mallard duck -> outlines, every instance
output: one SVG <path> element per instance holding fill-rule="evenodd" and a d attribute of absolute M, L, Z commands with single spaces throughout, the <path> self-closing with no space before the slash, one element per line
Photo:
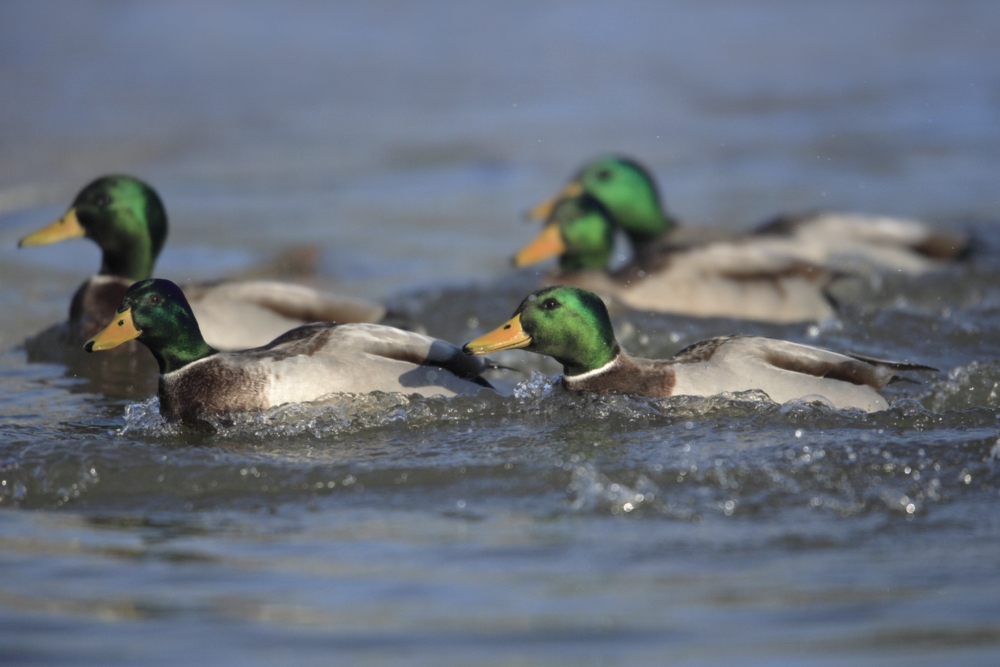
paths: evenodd
<path fill-rule="evenodd" d="M 751 236 L 766 236 L 784 240 L 783 252 L 804 261 L 825 266 L 856 270 L 862 267 L 878 271 L 895 270 L 916 274 L 938 267 L 942 262 L 963 255 L 970 242 L 966 235 L 936 231 L 923 221 L 852 213 L 819 211 L 802 214 L 780 216 L 751 232 Z M 627 235 L 639 256 L 667 238 L 674 245 L 689 243 L 678 231 L 677 221 L 665 212 L 652 173 L 633 159 L 609 156 L 587 163 L 556 196 L 530 210 L 529 217 L 548 220 L 557 201 L 584 193 L 590 194 L 605 206 L 613 219 Z"/>
<path fill-rule="evenodd" d="M 824 290 L 833 277 L 830 271 L 775 252 L 767 242 L 745 243 L 712 243 L 689 248 L 661 247 L 638 256 L 628 265 L 612 273 L 607 271 L 614 244 L 614 226 L 603 205 L 590 195 L 584 194 L 562 199 L 556 204 L 541 234 L 512 258 L 515 266 L 524 266 L 555 256 L 559 257 L 560 273 L 547 279 L 548 284 L 569 284 L 590 289 L 611 300 L 616 300 L 632 308 L 705 317 L 727 317 L 775 322 L 792 322 L 828 319 L 836 314 Z"/>
<path fill-rule="evenodd" d="M 166 419 L 193 423 L 208 417 L 315 400 L 332 393 L 398 392 L 425 396 L 471 394 L 492 386 L 480 376 L 486 364 L 463 355 L 458 347 L 437 339 L 383 325 L 365 323 L 337 324 L 324 321 L 294 328 L 264 346 L 243 351 L 220 352 L 207 343 L 201 333 L 198 321 L 179 286 L 167 280 L 149 279 L 135 283 L 126 292 L 111 323 L 83 346 L 87 353 L 110 349 L 134 339 L 147 346 L 160 367 L 159 391 L 160 411 Z"/>
<path fill-rule="evenodd" d="M 553 357 L 563 365 L 563 385 L 571 390 L 605 393 L 628 393 L 659 397 L 686 395 L 705 396 L 760 389 L 778 404 L 793 400 L 821 399 L 838 409 L 853 408 L 871 412 L 889 407 L 877 390 L 885 387 L 899 370 L 935 370 L 921 365 L 881 361 L 857 355 L 847 355 L 785 341 L 753 336 L 732 336 L 709 339 L 687 347 L 669 360 L 653 360 L 631 357 L 618 344 L 604 302 L 593 293 L 571 286 L 554 286 L 535 291 L 521 303 L 511 320 L 462 347 L 466 354 L 485 354 L 493 351 L 520 348 Z"/>
<path fill-rule="evenodd" d="M 105 176 L 92 181 L 76 197 L 66 214 L 50 225 L 22 239 L 19 247 L 49 244 L 72 238 L 86 237 L 97 243 L 103 253 L 100 271 L 81 285 L 71 300 L 69 323 L 74 334 L 83 341 L 107 325 L 130 285 L 150 277 L 167 235 L 167 217 L 161 199 L 151 186 L 131 176 Z M 342 322 L 373 322 L 381 320 L 386 312 L 384 306 L 357 299 L 337 296 L 299 285 L 268 280 L 253 280 L 194 285 L 185 289 L 190 304 L 200 321 L 205 338 L 216 348 L 223 350 L 243 349 L 264 344 L 296 325 L 323 320 Z"/>

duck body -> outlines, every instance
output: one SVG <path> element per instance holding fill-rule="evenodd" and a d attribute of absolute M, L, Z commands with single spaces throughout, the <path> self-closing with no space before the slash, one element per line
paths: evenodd
<path fill-rule="evenodd" d="M 167 235 L 167 218 L 162 202 L 151 186 L 130 176 L 105 176 L 90 183 L 77 196 L 68 212 L 56 222 L 21 240 L 20 246 L 41 245 L 79 237 L 91 238 L 103 251 L 100 273 L 86 280 L 72 297 L 69 316 L 69 328 L 72 339 L 82 341 L 93 336 L 111 321 L 126 291 L 133 283 L 150 277 Z M 245 280 L 186 285 L 185 289 L 190 305 L 202 323 L 203 335 L 212 346 L 221 350 L 244 349 L 264 345 L 292 327 L 315 321 L 376 322 L 385 317 L 386 309 L 379 304 L 324 292 L 300 285 L 268 280 Z"/>
<path fill-rule="evenodd" d="M 784 253 L 781 242 L 718 242 L 692 247 L 647 248 L 628 265 L 613 272 L 607 269 L 613 246 L 614 224 L 601 203 L 586 195 L 559 201 L 540 236 L 515 256 L 514 265 L 523 265 L 556 255 L 560 257 L 560 272 L 545 279 L 545 285 L 569 284 L 596 292 L 609 302 L 617 301 L 631 308 L 701 317 L 727 317 L 780 323 L 823 320 L 837 315 L 825 289 L 833 279 L 832 272 Z"/>
<path fill-rule="evenodd" d="M 466 354 L 483 354 L 496 350 L 522 348 L 555 357 L 564 367 L 563 385 L 570 390 L 644 395 L 653 397 L 706 396 L 755 390 L 764 391 L 774 402 L 783 403 L 794 400 L 820 400 L 837 409 L 857 409 L 870 412 L 888 408 L 886 400 L 879 393 L 899 371 L 934 369 L 916 364 L 883 361 L 857 355 L 848 355 L 786 341 L 753 336 L 734 336 L 715 338 L 695 343 L 668 360 L 651 360 L 632 357 L 622 349 L 615 338 L 605 305 L 596 295 L 572 286 L 548 287 L 529 295 L 506 324 L 464 346 Z"/>
<path fill-rule="evenodd" d="M 130 286 L 111 324 L 85 345 L 87 352 L 110 349 L 134 339 L 147 346 L 158 362 L 160 373 L 158 392 L 161 412 L 166 419 L 190 423 L 243 411 L 268 409 L 282 404 L 313 401 L 332 394 L 346 393 L 395 392 L 426 396 L 472 394 L 491 386 L 479 375 L 487 366 L 479 360 L 470 360 L 456 346 L 423 335 L 377 324 L 355 323 L 347 324 L 315 323 L 290 330 L 263 347 L 233 352 L 221 352 L 208 345 L 201 335 L 196 318 L 179 287 L 166 280 L 146 280 Z"/>
<path fill-rule="evenodd" d="M 799 260 L 838 270 L 896 271 L 917 275 L 940 267 L 946 262 L 962 256 L 970 246 L 967 234 L 937 231 L 925 222 L 911 219 L 854 213 L 821 211 L 781 215 L 747 234 L 733 238 L 747 242 L 766 237 L 783 240 L 781 253 Z M 607 155 L 584 165 L 559 194 L 533 209 L 529 215 L 541 219 L 547 218 L 559 200 L 586 193 L 605 205 L 611 218 L 628 236 L 636 253 L 654 252 L 665 244 L 676 244 L 683 235 L 697 240 L 698 233 L 684 235 L 685 228 L 665 211 L 652 173 L 633 159 Z M 718 234 L 711 234 L 711 240 L 719 240 Z"/>
<path fill-rule="evenodd" d="M 779 216 L 754 230 L 748 238 L 772 239 L 782 244 L 782 251 L 792 256 L 841 270 L 886 272 L 895 271 L 917 275 L 940 268 L 947 262 L 963 256 L 969 250 L 969 238 L 963 234 L 936 230 L 930 225 L 922 220 L 837 211 L 816 211 L 807 213 Z"/>
<path fill-rule="evenodd" d="M 634 309 L 674 313 L 697 317 L 720 317 L 782 323 L 825 320 L 836 316 L 836 311 L 824 288 L 834 279 L 832 273 L 815 265 L 735 244 L 716 243 L 690 250 L 673 250 L 663 253 L 655 268 L 642 268 L 645 264 L 635 263 L 613 273 L 590 271 L 568 272 L 547 279 L 548 284 L 570 284 L 589 289 Z"/>
<path fill-rule="evenodd" d="M 837 409 L 857 409 L 869 412 L 887 409 L 889 403 L 877 392 L 890 381 L 896 370 L 928 370 L 922 366 L 864 359 L 786 341 L 752 336 L 731 336 L 704 340 L 666 360 L 651 360 L 632 357 L 623 351 L 611 364 L 596 371 L 577 376 L 564 376 L 563 383 L 568 389 L 601 393 L 632 393 L 657 397 L 682 396 L 710 396 L 754 390 L 763 391 L 777 404 L 795 400 L 822 400 Z"/>
<path fill-rule="evenodd" d="M 422 335 L 375 324 L 351 324 L 315 323 L 293 329 L 266 346 L 240 352 L 221 352 L 160 376 L 158 393 L 161 412 L 166 419 L 191 423 L 207 417 L 270 408 L 285 404 L 315 401 L 331 394 L 385 392 L 450 397 L 461 394 L 473 394 L 491 386 L 478 376 L 486 365 L 468 364 L 458 347 Z"/>

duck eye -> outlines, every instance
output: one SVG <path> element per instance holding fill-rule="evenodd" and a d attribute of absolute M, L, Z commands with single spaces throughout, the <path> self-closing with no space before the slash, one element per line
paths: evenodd
<path fill-rule="evenodd" d="M 544 310 L 553 310 L 557 308 L 561 305 L 556 299 L 552 298 L 548 298 L 540 304 L 540 308 Z"/>
<path fill-rule="evenodd" d="M 599 181 L 605 182 L 611 179 L 612 174 L 610 170 L 606 169 L 602 169 L 597 172 L 596 177 Z"/>
<path fill-rule="evenodd" d="M 104 208 L 110 205 L 112 201 L 111 197 L 105 194 L 100 194 L 95 198 L 94 202 L 96 206 L 100 208 Z"/>
<path fill-rule="evenodd" d="M 159 305 L 161 301 L 161 297 L 158 294 L 154 294 L 150 296 L 149 301 L 150 304 L 156 306 L 154 305 Z"/>

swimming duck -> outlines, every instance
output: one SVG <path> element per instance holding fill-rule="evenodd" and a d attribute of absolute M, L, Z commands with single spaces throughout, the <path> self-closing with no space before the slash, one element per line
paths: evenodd
<path fill-rule="evenodd" d="M 208 417 L 299 402 L 312 401 L 333 393 L 397 392 L 424 396 L 473 394 L 491 385 L 479 376 L 486 364 L 463 355 L 457 346 L 427 336 L 382 325 L 365 323 L 338 324 L 323 322 L 294 328 L 262 347 L 237 352 L 220 352 L 206 342 L 186 297 L 177 285 L 164 279 L 150 279 L 135 283 L 127 290 L 110 324 L 83 346 L 87 352 L 106 350 L 135 339 L 146 346 L 158 363 L 160 375 L 158 392 L 161 412 L 166 419 L 194 423 Z"/>
<path fill-rule="evenodd" d="M 557 286 L 540 289 L 525 298 L 510 321 L 463 346 L 466 354 L 484 354 L 499 350 L 520 348 L 551 356 L 563 365 L 563 384 L 567 389 L 603 393 L 628 393 L 659 397 L 684 395 L 707 396 L 760 389 L 778 404 L 797 399 L 825 401 L 837 409 L 854 408 L 869 412 L 886 409 L 889 405 L 877 390 L 885 387 L 899 370 L 935 370 L 921 365 L 881 361 L 857 355 L 847 355 L 785 341 L 752 336 L 732 336 L 709 339 L 687 347 L 669 360 L 653 360 L 630 357 L 617 342 L 605 304 L 596 294 L 571 286 Z"/>
<path fill-rule="evenodd" d="M 559 200 L 541 234 L 513 257 L 514 266 L 524 266 L 555 256 L 559 257 L 560 273 L 545 280 L 550 284 L 568 284 L 586 288 L 633 308 L 706 317 L 728 317 L 775 322 L 792 322 L 828 319 L 836 314 L 824 289 L 834 277 L 830 271 L 785 255 L 767 242 L 718 242 L 688 248 L 665 246 L 649 248 L 626 266 L 612 273 L 607 270 L 614 244 L 614 226 L 604 206 L 590 195 L 584 194 Z"/>
<path fill-rule="evenodd" d="M 935 231 L 923 221 L 853 213 L 818 211 L 809 213 L 780 216 L 751 232 L 751 236 L 767 236 L 784 241 L 784 252 L 805 262 L 854 270 L 861 268 L 880 271 L 895 270 L 916 274 L 938 267 L 942 262 L 963 255 L 970 242 L 967 235 Z M 680 237 L 677 221 L 667 213 L 662 205 L 655 181 L 650 171 L 632 159 L 608 155 L 586 164 L 556 196 L 532 209 L 528 216 L 545 221 L 550 217 L 556 202 L 561 199 L 587 193 L 599 200 L 628 237 L 639 255 L 666 239 L 675 245 L 690 242 Z"/>
<path fill-rule="evenodd" d="M 84 341 L 111 321 L 126 291 L 134 282 L 151 277 L 155 263 L 167 236 L 167 217 L 161 199 L 152 187 L 136 178 L 119 175 L 98 178 L 81 190 L 65 215 L 50 225 L 22 239 L 18 247 L 45 245 L 73 238 L 86 237 L 96 242 L 103 252 L 100 271 L 81 285 L 71 300 L 69 322 L 74 334 Z M 376 322 L 387 313 L 381 305 L 322 292 L 300 285 L 268 280 L 252 280 L 196 285 L 185 288 L 188 300 L 199 319 L 205 337 L 215 348 L 223 350 L 243 349 L 265 344 L 288 329 L 303 323 L 324 320 L 343 322 Z"/>

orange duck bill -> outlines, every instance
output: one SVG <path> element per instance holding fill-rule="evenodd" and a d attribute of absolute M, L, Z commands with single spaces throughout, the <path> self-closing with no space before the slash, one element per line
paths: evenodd
<path fill-rule="evenodd" d="M 462 349 L 466 354 L 473 355 L 484 354 L 496 351 L 511 349 L 524 348 L 531 344 L 532 338 L 522 329 L 519 313 L 506 323 L 494 330 L 466 344 Z"/>
<path fill-rule="evenodd" d="M 46 245 L 73 238 L 85 237 L 85 232 L 78 219 L 75 208 L 71 208 L 66 214 L 51 224 L 23 238 L 18 242 L 18 247 Z"/>
<path fill-rule="evenodd" d="M 91 339 L 84 345 L 84 349 L 88 352 L 100 351 L 114 348 L 140 336 L 142 332 L 135 327 L 130 308 L 116 314 L 115 318 L 106 328 Z"/>
<path fill-rule="evenodd" d="M 545 226 L 542 231 L 534 240 L 524 247 L 512 258 L 512 262 L 515 267 L 522 267 L 537 263 L 553 257 L 560 256 L 566 252 L 566 247 L 559 226 L 551 223 Z"/>

